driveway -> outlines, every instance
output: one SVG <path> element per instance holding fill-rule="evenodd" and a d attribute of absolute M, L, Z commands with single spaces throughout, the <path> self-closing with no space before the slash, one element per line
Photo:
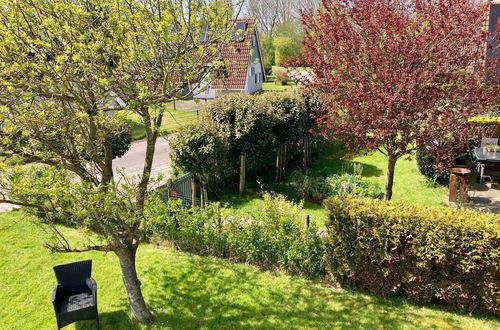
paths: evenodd
<path fill-rule="evenodd" d="M 113 160 L 113 168 L 115 175 L 115 180 L 120 181 L 123 175 L 132 179 L 132 180 L 142 174 L 146 149 L 146 140 L 141 140 L 132 143 L 131 147 L 125 155 L 117 159 Z M 165 175 L 165 179 L 169 177 L 171 168 L 170 166 L 169 147 L 169 139 L 170 135 L 164 137 L 160 137 L 157 141 L 153 163 L 152 176 L 153 178 L 161 174 Z M 0 203 L 0 212 L 7 211 L 18 207 L 15 205 Z"/>

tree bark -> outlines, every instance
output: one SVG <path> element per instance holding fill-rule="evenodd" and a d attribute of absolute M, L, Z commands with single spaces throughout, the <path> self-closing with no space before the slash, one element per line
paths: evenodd
<path fill-rule="evenodd" d="M 137 276 L 135 258 L 136 260 L 136 253 L 137 247 L 128 247 L 115 251 L 119 259 L 122 272 L 122 278 L 129 303 L 131 307 L 131 311 L 134 318 L 141 323 L 150 324 L 155 321 L 155 317 L 147 308 L 141 289 L 141 283 Z"/>
<path fill-rule="evenodd" d="M 281 177 L 283 178 L 284 177 L 286 173 L 286 169 L 287 155 L 287 150 L 286 145 L 283 145 L 283 154 L 282 169 L 282 173 Z"/>
<path fill-rule="evenodd" d="M 393 191 L 394 176 L 395 170 L 395 166 L 397 159 L 397 158 L 389 154 L 388 159 L 388 164 L 386 182 L 384 198 L 386 200 L 391 200 Z"/>
<path fill-rule="evenodd" d="M 240 178 L 239 189 L 240 197 L 243 193 L 245 188 L 246 172 L 246 156 L 245 152 L 242 152 L 240 156 Z"/>
<path fill-rule="evenodd" d="M 195 182 L 195 180 L 193 177 L 192 182 L 192 192 L 191 196 L 192 202 L 191 201 L 192 207 L 196 207 L 197 191 L 197 186 Z"/>
<path fill-rule="evenodd" d="M 204 207 L 208 205 L 208 198 L 207 181 L 205 180 L 202 181 L 203 187 L 203 193 L 204 203 Z"/>
<path fill-rule="evenodd" d="M 305 135 L 303 139 L 303 163 L 304 171 L 308 166 L 308 150 L 307 135 Z"/>

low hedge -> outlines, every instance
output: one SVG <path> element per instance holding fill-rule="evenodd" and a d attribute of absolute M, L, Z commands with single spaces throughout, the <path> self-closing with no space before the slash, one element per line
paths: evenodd
<path fill-rule="evenodd" d="M 348 196 L 340 196 L 328 199 L 325 203 L 328 214 L 327 226 L 328 230 L 325 246 L 325 262 L 328 273 L 344 285 L 358 288 L 373 293 L 384 295 L 402 295 L 418 302 L 443 302 L 467 312 L 481 310 L 500 315 L 500 215 L 441 207 L 427 207 L 401 202 L 391 202 Z"/>

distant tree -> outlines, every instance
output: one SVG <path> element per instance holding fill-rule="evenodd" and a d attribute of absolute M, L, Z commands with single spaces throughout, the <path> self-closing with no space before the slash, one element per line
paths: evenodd
<path fill-rule="evenodd" d="M 263 59 L 265 71 L 266 75 L 271 75 L 272 73 L 272 68 L 274 64 L 275 66 L 275 49 L 273 45 L 273 40 L 272 36 L 268 33 L 267 33 L 260 38 L 260 42 Z"/>
<path fill-rule="evenodd" d="M 232 27 L 228 20 L 234 15 L 229 3 L 222 0 L 209 5 L 203 0 L 146 1 L 138 0 L 116 1 L 92 0 L 0 0 L 0 123 L 0 150 L 36 164 L 28 167 L 8 168 L 0 163 L 0 202 L 21 205 L 50 228 L 54 234 L 54 240 L 47 245 L 55 252 L 77 252 L 93 250 L 115 252 L 120 262 L 124 285 L 134 318 L 143 323 L 151 323 L 154 319 L 144 300 L 136 270 L 136 254 L 139 244 L 149 238 L 151 186 L 151 171 L 165 103 L 190 93 L 191 82 L 201 81 L 224 64 L 219 57 L 222 44 L 228 41 Z M 118 110 L 129 110 L 141 117 L 146 133 L 146 146 L 143 170 L 136 178 L 116 178 L 113 172 L 112 159 L 123 154 L 130 140 L 118 118 L 107 113 Z M 77 228 L 88 234 L 87 239 L 75 245 L 60 229 L 59 225 Z M 114 100 L 117 95 L 127 104 L 121 108 Z"/>
<path fill-rule="evenodd" d="M 275 29 L 280 27 L 282 24 L 299 19 L 301 10 L 315 7 L 318 2 L 317 0 L 248 0 L 246 3 L 246 10 L 248 15 L 257 19 L 261 32 L 268 33 L 273 37 Z"/>
<path fill-rule="evenodd" d="M 275 64 L 280 65 L 292 59 L 300 60 L 299 59 L 303 58 L 302 51 L 302 41 L 304 37 L 303 31 L 299 21 L 291 21 L 283 24 L 277 29 L 275 36 L 273 40 L 273 46 L 275 50 Z"/>
<path fill-rule="evenodd" d="M 384 1 L 362 0 L 324 0 L 318 10 L 304 12 L 301 19 L 305 29 L 304 54 L 306 61 L 313 71 L 314 82 L 310 85 L 322 92 L 325 106 L 319 120 L 325 136 L 341 139 L 352 151 L 363 147 L 369 150 L 378 150 L 386 156 L 388 161 L 385 199 L 391 199 L 396 161 L 402 157 L 409 156 L 418 148 L 430 148 L 437 157 L 450 160 L 466 143 L 475 131 L 467 123 L 468 118 L 488 111 L 491 106 L 499 103 L 500 91 L 491 81 L 493 71 L 484 62 L 486 33 L 483 29 L 486 9 L 474 1 L 436 0 L 402 0 Z"/>

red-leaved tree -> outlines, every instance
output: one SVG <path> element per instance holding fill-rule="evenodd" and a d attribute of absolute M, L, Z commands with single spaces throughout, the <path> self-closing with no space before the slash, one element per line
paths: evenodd
<path fill-rule="evenodd" d="M 302 21 L 306 33 L 304 55 L 308 65 L 314 72 L 314 79 L 309 85 L 322 93 L 325 107 L 318 120 L 322 131 L 328 137 L 339 138 L 351 150 L 366 148 L 373 151 L 378 150 L 387 156 L 388 162 L 385 199 L 391 200 L 395 165 L 399 158 L 411 155 L 418 148 L 425 148 L 442 159 L 449 160 L 460 151 L 477 132 L 477 128 L 467 125 L 467 118 L 489 112 L 492 105 L 499 103 L 500 90 L 492 83 L 491 66 L 498 64 L 485 60 L 486 42 L 486 31 L 484 27 L 487 16 L 485 7 L 472 0 L 323 0 L 318 10 L 302 12 Z"/>

